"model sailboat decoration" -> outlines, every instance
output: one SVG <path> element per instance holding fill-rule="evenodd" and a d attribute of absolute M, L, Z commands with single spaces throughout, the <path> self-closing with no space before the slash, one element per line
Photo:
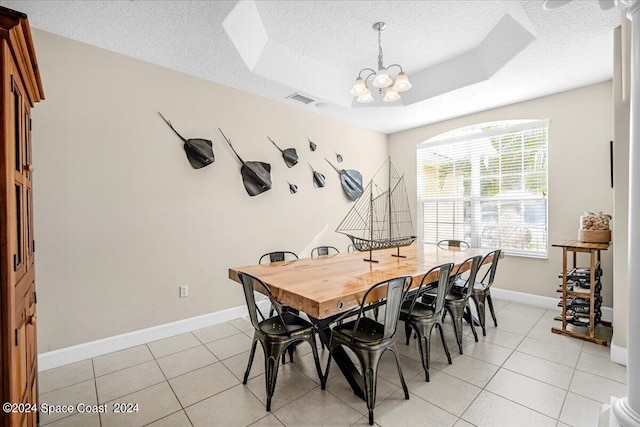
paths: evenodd
<path fill-rule="evenodd" d="M 379 262 L 372 259 L 372 250 L 383 249 L 397 247 L 398 251 L 396 256 L 400 257 L 400 247 L 409 245 L 415 241 L 416 237 L 414 233 L 404 175 L 400 176 L 388 157 L 388 159 L 368 184 L 361 196 L 335 231 L 347 235 L 351 240 L 355 248 L 359 251 L 369 251 L 369 258 L 364 261 Z M 386 172 L 385 165 L 388 170 L 388 180 L 385 188 L 380 186 L 376 183 L 376 177 L 382 179 L 381 172 Z"/>

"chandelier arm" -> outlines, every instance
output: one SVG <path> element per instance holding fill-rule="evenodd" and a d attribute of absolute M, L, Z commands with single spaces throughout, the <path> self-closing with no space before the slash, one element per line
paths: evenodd
<path fill-rule="evenodd" d="M 371 73 L 363 80 L 367 81 L 372 74 L 375 75 L 376 73 L 377 72 L 370 68 L 365 68 L 361 70 L 358 75 L 359 78 L 362 78 L 362 74 L 364 71 L 368 71 Z"/>
<path fill-rule="evenodd" d="M 398 64 L 393 64 L 387 67 L 387 71 L 388 71 L 393 67 L 395 66 L 396 67 L 400 68 L 400 72 L 403 72 L 403 67 Z"/>

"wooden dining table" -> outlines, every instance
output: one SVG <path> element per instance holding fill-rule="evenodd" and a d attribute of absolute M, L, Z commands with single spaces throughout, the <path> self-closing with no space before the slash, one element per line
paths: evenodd
<path fill-rule="evenodd" d="M 345 313 L 360 307 L 364 294 L 374 284 L 400 276 L 410 276 L 414 279 L 412 286 L 417 288 L 425 274 L 434 267 L 446 263 L 453 263 L 456 267 L 460 266 L 464 270 L 470 268 L 469 264 L 461 265 L 468 259 L 475 256 L 488 254 L 492 249 L 471 248 L 459 251 L 443 249 L 435 245 L 415 244 L 405 247 L 380 250 L 372 252 L 377 263 L 364 261 L 362 253 L 339 254 L 285 261 L 262 265 L 254 265 L 229 268 L 228 273 L 230 280 L 240 283 L 237 272 L 243 272 L 259 278 L 269 287 L 274 297 L 279 303 L 306 313 L 312 322 L 317 325 L 320 338 L 324 345 L 328 346 L 331 334 L 329 325 Z M 362 377 L 344 349 L 338 347 L 333 354 L 334 359 L 357 396 L 364 398 Z M 427 283 L 437 281 L 437 272 L 430 278 L 426 278 Z M 401 257 L 397 257 L 398 251 Z"/>

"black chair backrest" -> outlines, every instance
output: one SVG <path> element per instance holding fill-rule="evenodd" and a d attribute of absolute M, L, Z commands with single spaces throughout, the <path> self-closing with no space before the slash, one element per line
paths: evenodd
<path fill-rule="evenodd" d="M 262 264 L 263 259 L 268 258 L 270 263 L 284 261 L 288 258 L 290 259 L 292 258 L 297 260 L 298 256 L 294 252 L 288 251 L 276 251 L 274 252 L 267 253 L 261 256 L 259 260 L 259 264 Z"/>
<path fill-rule="evenodd" d="M 491 252 L 486 255 L 482 261 L 481 265 L 485 265 L 485 260 L 489 258 L 489 257 L 493 257 L 489 268 L 485 273 L 483 277 L 480 281 L 484 286 L 485 290 L 490 288 L 493 283 L 495 276 L 497 268 L 498 261 L 500 257 L 501 253 L 500 249 Z"/>
<path fill-rule="evenodd" d="M 361 318 L 363 317 L 365 308 L 370 301 L 369 295 L 374 291 L 386 285 L 387 289 L 385 307 L 384 329 L 383 334 L 382 341 L 392 338 L 395 334 L 400 312 L 400 307 L 408 292 L 412 282 L 412 276 L 402 276 L 377 283 L 370 288 L 363 297 L 356 321 L 354 325 L 352 339 L 353 343 Z M 370 298 L 377 300 L 380 298 Z"/>
<path fill-rule="evenodd" d="M 455 274 L 451 279 L 450 289 L 456 280 L 460 279 L 461 274 L 469 272 L 465 282 L 462 294 L 465 300 L 471 296 L 475 282 L 476 277 L 483 258 L 481 255 L 474 256 L 476 257 L 469 258 L 459 265 Z M 469 270 L 463 272 L 462 268 L 471 262 L 471 266 Z"/>
<path fill-rule="evenodd" d="M 466 241 L 453 239 L 445 239 L 447 240 L 442 240 L 437 243 L 438 247 L 442 249 L 452 250 L 456 250 L 461 251 L 468 250 L 470 246 Z"/>
<path fill-rule="evenodd" d="M 277 314 L 287 334 L 288 334 L 287 326 L 283 319 L 279 304 L 277 304 L 268 286 L 259 279 L 246 273 L 238 272 L 238 276 L 243 286 L 243 289 L 251 322 L 255 329 L 259 329 L 259 323 L 262 321 L 257 317 L 260 316 L 262 320 L 268 319 L 263 314 L 256 303 L 254 291 L 257 291 L 265 295 L 269 298 L 272 307 L 275 308 Z"/>
<path fill-rule="evenodd" d="M 449 289 L 450 275 L 454 265 L 453 263 L 447 263 L 434 267 L 424 275 L 418 288 L 415 294 L 411 297 L 412 301 L 409 311 L 410 313 L 412 311 L 417 301 L 427 289 L 427 287 L 432 282 L 430 277 L 434 271 L 438 270 L 437 292 L 434 309 L 434 316 L 440 316 L 441 313 L 444 306 L 444 301 Z"/>
<path fill-rule="evenodd" d="M 338 249 L 332 246 L 319 246 L 314 248 L 313 248 L 311 252 L 311 257 L 318 256 L 325 256 L 330 254 L 331 253 L 340 253 Z"/>

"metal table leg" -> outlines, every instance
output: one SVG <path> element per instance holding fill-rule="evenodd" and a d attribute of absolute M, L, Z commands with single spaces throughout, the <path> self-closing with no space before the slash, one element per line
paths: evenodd
<path fill-rule="evenodd" d="M 355 395 L 364 400 L 365 400 L 364 391 L 364 382 L 362 377 L 355 365 L 343 347 L 340 346 L 335 348 L 332 355 L 336 365 L 338 366 L 351 387 Z M 318 334 L 323 345 L 328 349 L 332 332 L 329 325 L 340 315 L 338 315 L 325 319 L 317 319 L 310 317 L 311 322 L 317 325 L 318 329 Z"/>

